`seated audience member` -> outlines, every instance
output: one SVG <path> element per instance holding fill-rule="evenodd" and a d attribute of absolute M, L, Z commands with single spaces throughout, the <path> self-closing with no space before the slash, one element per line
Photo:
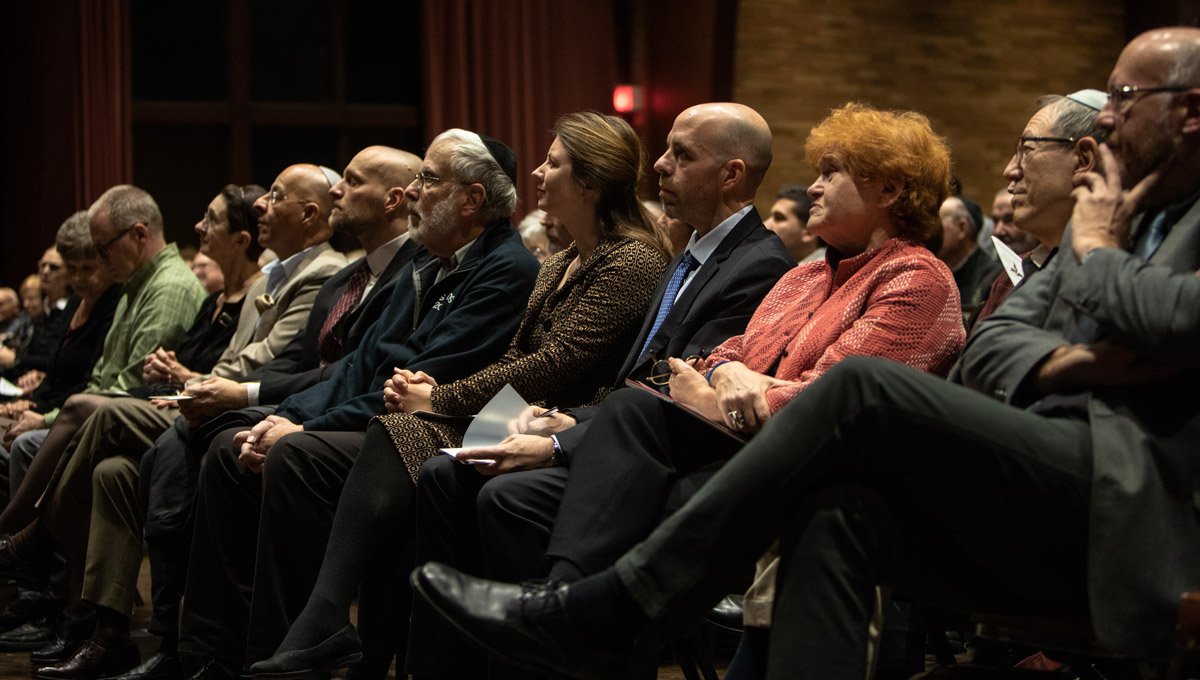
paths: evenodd
<path fill-rule="evenodd" d="M 505 354 L 478 372 L 438 383 L 439 372 L 400 366 L 377 408 L 386 407 L 391 414 L 372 421 L 365 435 L 353 432 L 359 451 L 335 514 L 310 520 L 303 530 L 312 535 L 318 525 L 331 542 L 321 566 L 322 546 L 302 553 L 267 535 L 268 526 L 295 516 L 296 507 L 316 507 L 318 499 L 306 500 L 295 491 L 289 506 L 264 506 L 255 586 L 281 590 L 287 584 L 261 580 L 265 541 L 269 541 L 291 570 L 304 558 L 324 575 L 305 618 L 291 627 L 291 641 L 314 633 L 320 640 L 349 623 L 350 598 L 371 571 L 410 562 L 413 493 L 418 469 L 443 446 L 460 446 L 463 427 L 424 415 L 428 412 L 461 416 L 475 413 L 507 384 L 534 402 L 593 403 L 612 389 L 625 354 L 622 348 L 632 341 L 667 260 L 666 250 L 634 193 L 645 155 L 634 130 L 622 119 L 588 112 L 565 115 L 557 121 L 546 161 L 532 173 L 538 187 L 539 207 L 560 220 L 574 244 L 548 259 L 541 269 L 520 325 Z M 313 584 L 290 581 L 288 617 L 270 649 L 258 659 L 269 656 L 308 597 Z M 384 658 L 368 659 L 367 676 L 384 677 L 394 648 Z M 270 472 L 275 449 L 266 456 L 264 497 L 281 481 Z M 265 451 L 246 447 L 241 458 L 254 467 Z M 437 165 L 445 161 L 431 149 L 425 164 L 440 177 Z M 410 194 L 420 205 L 433 197 L 410 186 Z M 382 529 L 396 538 L 382 541 L 366 539 Z M 265 632 L 264 622 L 251 613 L 251 630 Z M 295 440 L 289 445 L 304 450 L 315 445 Z M 213 533 L 210 543 L 225 543 L 229 539 Z M 354 635 L 355 653 L 359 653 L 358 635 Z M 387 605 L 406 607 L 408 600 Z M 288 444 L 289 434 L 275 445 Z M 253 661 L 258 648 L 246 655 Z"/>
<path fill-rule="evenodd" d="M 824 260 L 790 270 L 767 295 L 742 335 L 729 339 L 697 366 L 671 357 L 671 397 L 703 415 L 702 420 L 644 390 L 620 390 L 599 409 L 578 452 L 563 461 L 570 469 L 555 520 L 535 516 L 527 519 L 553 528 L 546 531 L 551 580 L 570 582 L 601 568 L 648 533 L 672 498 L 685 497 L 735 451 L 741 436 L 752 435 L 779 408 L 845 356 L 870 352 L 941 374 L 948 370 L 963 342 L 957 294 L 947 267 L 917 244 L 934 226 L 933 210 L 947 193 L 950 154 L 921 115 L 887 113 L 852 104 L 835 111 L 811 135 L 805 149 L 820 177 L 808 190 L 814 202 L 810 228 L 828 243 L 832 253 Z M 686 140 L 665 155 L 666 162 L 691 161 Z M 663 199 L 669 207 L 673 193 L 664 185 Z M 862 139 L 886 140 L 876 145 L 863 144 Z M 488 536 L 483 540 L 502 542 L 505 536 Z"/>
<path fill-rule="evenodd" d="M 510 660 L 570 678 L 606 678 L 628 651 L 628 633 L 645 620 L 676 630 L 692 625 L 736 582 L 747 562 L 778 536 L 784 538 L 769 677 L 866 678 L 869 630 L 877 586 L 963 611 L 990 609 L 1085 612 L 1103 646 L 1158 663 L 1176 654 L 1175 627 L 1182 593 L 1200 588 L 1199 536 L 1191 487 L 1200 409 L 1196 400 L 1178 398 L 1197 381 L 1195 350 L 1200 334 L 1200 252 L 1195 248 L 1200 222 L 1200 71 L 1200 31 L 1191 27 L 1158 29 L 1140 35 L 1124 48 L 1109 79 L 1109 98 L 1096 123 L 1109 132 L 1097 171 L 1082 174 L 1064 250 L 1042 272 L 1014 291 L 1000 311 L 981 322 L 963 353 L 967 389 L 883 362 L 861 359 L 839 366 L 774 420 L 685 506 L 609 569 L 567 588 L 550 588 L 517 602 L 521 588 L 479 582 L 431 564 L 416 574 L 419 590 L 476 642 Z"/>
<path fill-rule="evenodd" d="M 567 248 L 571 243 L 571 236 L 558 219 L 548 214 L 544 214 L 541 219 L 541 223 L 545 226 L 550 248 L 550 254 L 555 254 Z"/>
<path fill-rule="evenodd" d="M 679 255 L 687 246 L 695 230 L 683 220 L 669 216 L 665 211 L 656 220 L 655 227 L 670 245 L 670 249 L 673 256 Z"/>
<path fill-rule="evenodd" d="M 74 292 L 63 312 L 69 322 L 57 344 L 57 348 L 45 373 L 37 371 L 22 376 L 21 386 L 29 391 L 29 397 L 5 405 L 5 416 L 18 420 L 17 432 L 6 438 L 5 446 L 12 446 L 22 431 L 44 430 L 53 423 L 61 406 L 69 396 L 84 389 L 100 355 L 120 297 L 122 286 L 112 282 L 111 275 L 100 259 L 92 243 L 86 211 L 80 211 L 68 218 L 59 229 L 56 238 L 56 249 L 61 254 L 68 284 Z M 20 451 L 11 460 L 5 448 L 0 470 L 4 483 L 0 488 L 5 504 L 20 483 L 29 460 L 36 451 L 35 445 L 32 450 Z"/>
<path fill-rule="evenodd" d="M 808 187 L 804 185 L 786 185 L 780 189 L 776 200 L 771 209 L 770 215 L 763 223 L 781 238 L 796 261 L 801 264 L 824 258 L 825 250 L 822 240 L 808 232 L 807 226 L 811 201 L 807 194 Z"/>
<path fill-rule="evenodd" d="M 992 216 L 994 226 L 992 234 L 1019 255 L 1025 255 L 1037 247 L 1038 243 L 1037 239 L 1015 225 L 1011 194 L 1007 186 L 998 191 L 993 199 Z"/>
<path fill-rule="evenodd" d="M 19 293 L 21 298 L 22 308 L 30 318 L 36 318 L 43 315 L 46 310 L 44 303 L 38 274 L 32 274 L 25 278 L 19 287 Z"/>
<path fill-rule="evenodd" d="M 987 292 L 987 288 L 997 273 L 1001 272 L 1001 265 L 995 254 L 989 255 L 977 245 L 977 233 L 982 220 L 982 213 L 978 205 L 969 198 L 960 195 L 948 197 L 942 205 L 939 212 L 942 229 L 942 243 L 936 255 L 952 269 L 959 291 L 965 319 L 982 304 Z"/>
<path fill-rule="evenodd" d="M 1006 189 L 994 201 L 995 233 L 1001 239 L 1014 234 L 1023 236 L 1027 233 L 1014 225 L 1014 221 L 1042 236 L 1056 248 L 1074 204 L 1072 193 L 1075 179 L 1096 168 L 1098 140 L 1103 140 L 1104 132 L 1093 125 L 1098 110 L 1073 99 L 1085 96 L 1104 98 L 1104 93 L 1092 90 L 1065 97 L 1053 95 L 1039 98 L 1037 111 L 1021 134 L 1020 144 L 1033 146 L 1038 139 L 1045 141 L 1050 138 L 1071 138 L 1077 141 L 1032 150 L 1021 146 L 1006 170 L 1013 193 Z M 730 677 L 746 678 L 763 677 L 766 668 L 769 632 L 779 559 L 777 550 L 773 549 L 757 563 L 754 581 L 743 597 L 744 628 L 743 641 L 729 667 Z M 960 365 L 952 374 L 952 379 L 961 380 Z M 1020 207 L 1019 218 L 1014 219 L 1014 203 Z M 1000 271 L 998 277 L 1008 282 L 1008 274 Z M 1029 273 L 1037 272 L 1038 266 L 1029 266 Z M 1044 255 L 1036 261 L 1044 264 Z M 1011 283 L 1004 291 L 1012 290 Z"/>
<path fill-rule="evenodd" d="M 687 227 L 677 253 L 661 279 L 617 378 L 663 384 L 669 375 L 659 357 L 692 356 L 745 331 L 746 323 L 772 286 L 796 264 L 780 239 L 766 229 L 751 203 L 772 159 L 771 132 L 765 121 L 751 108 L 731 103 L 710 103 L 687 109 L 678 116 L 668 138 L 668 149 L 655 164 L 664 201 L 664 215 L 678 224 L 697 223 L 697 230 Z M 481 468 L 485 475 L 441 457 L 422 465 L 417 490 L 416 558 L 467 562 L 474 571 L 485 564 L 499 572 L 516 574 L 535 571 L 545 551 L 545 534 L 567 476 L 567 467 L 544 467 L 555 453 L 551 439 L 527 439 L 541 449 L 496 452 L 499 465 Z M 420 606 L 414 612 L 408 648 L 407 671 L 418 676 L 482 675 L 484 671 L 470 654 L 454 653 L 452 636 Z M 573 412 L 582 423 L 557 435 L 561 456 L 569 457 L 584 440 L 592 408 L 576 408 Z M 541 524 L 522 520 L 508 509 L 533 499 L 547 499 L 527 506 L 544 514 Z M 499 497 L 514 499 L 505 509 L 490 503 Z M 493 532 L 506 536 L 503 541 L 480 541 Z M 532 536 L 516 530 L 517 525 L 531 528 Z M 478 515 L 475 497 L 485 499 Z M 519 474 L 496 474 L 534 467 Z M 726 172 L 735 178 L 726 183 Z"/>
<path fill-rule="evenodd" d="M 19 296 L 15 290 L 6 287 L 0 289 L 0 343 L 27 321 L 28 316 L 24 318 Z"/>
<path fill-rule="evenodd" d="M 189 443 L 190 466 L 200 467 L 202 481 L 218 473 L 241 481 L 237 490 L 217 482 L 204 482 L 195 512 L 198 523 L 191 558 L 182 650 L 217 659 L 206 667 L 205 675 L 242 670 L 249 645 L 263 659 L 279 643 L 291 617 L 297 614 L 316 574 L 332 507 L 368 421 L 382 411 L 383 385 L 397 366 L 409 366 L 435 374 L 466 375 L 487 365 L 503 352 L 518 325 L 538 268 L 509 221 L 515 202 L 515 157 L 505 144 L 464 130 L 449 130 L 436 137 L 416 177 L 408 186 L 411 237 L 430 251 L 401 272 L 389 303 L 353 351 L 332 365 L 326 379 L 286 398 L 278 407 L 258 407 L 227 413 L 206 422 L 198 441 Z M 270 449 L 270 472 L 262 476 L 236 473 L 237 457 L 233 436 L 272 414 L 266 425 L 305 431 L 282 438 L 279 446 L 270 446 L 280 433 L 260 435 Z M 257 501 L 243 498 L 242 491 L 254 493 L 263 479 L 272 483 L 263 489 L 262 532 L 257 521 L 236 528 L 223 519 L 226 511 Z M 299 504 L 303 516 L 273 517 L 268 508 L 289 503 L 290 493 L 328 493 L 334 494 L 312 507 Z M 151 565 L 155 564 L 154 545 L 191 539 L 190 523 L 175 521 L 151 543 Z M 366 600 L 359 619 L 391 625 L 395 613 L 371 612 Z M 379 645 L 394 653 L 396 633 L 382 630 Z M 273 585 L 256 589 L 252 614 L 248 596 L 253 577 Z M 278 584 L 308 581 L 298 593 L 278 592 Z M 247 534 L 231 544 L 207 536 L 227 536 L 235 531 Z M 323 526 L 305 521 L 314 513 L 326 516 Z M 232 499 L 214 502 L 206 496 L 218 491 Z M 263 540 L 256 565 L 255 536 Z M 389 191 L 389 203 L 400 195 L 398 188 Z M 297 445 L 323 443 L 313 451 Z M 284 596 L 295 601 L 285 606 L 277 601 Z M 394 568 L 384 586 L 394 582 Z M 299 549 L 302 561 L 290 556 Z"/>
<path fill-rule="evenodd" d="M 45 371 L 66 322 L 63 312 L 66 304 L 67 284 L 62 258 L 52 245 L 44 253 L 38 264 L 38 273 L 26 279 L 20 287 L 23 308 L 31 321 L 31 325 L 22 341 L 11 343 L 11 351 L 0 347 L 0 368 L 6 369 L 5 375 L 15 378 L 31 370 Z"/>
<path fill-rule="evenodd" d="M 143 384 L 143 359 L 159 348 L 173 349 L 178 345 L 204 300 L 203 288 L 178 256 L 176 245 L 164 242 L 161 212 L 150 194 L 129 184 L 111 187 L 88 209 L 89 225 L 95 247 L 114 280 L 125 283 L 101 356 L 84 391 L 68 397 L 50 429 L 26 433 L 42 440 L 21 484 L 0 516 L 0 532 L 13 533 L 34 520 L 34 506 L 69 442 L 89 415 L 109 398 L 105 394 L 126 391 Z"/>
<path fill-rule="evenodd" d="M 317 293 L 303 332 L 240 383 L 225 377 L 211 377 L 184 389 L 194 399 L 184 402 L 185 412 L 143 455 L 146 447 L 98 462 L 93 484 L 105 491 L 93 496 L 91 533 L 88 542 L 88 571 L 83 584 L 83 599 L 96 603 L 117 602 L 108 608 L 124 612 L 135 585 L 140 564 L 143 529 L 151 551 L 153 618 L 149 631 L 163 638 L 160 650 L 126 675 L 130 679 L 183 673 L 177 653 L 179 600 L 186 571 L 187 551 L 177 536 L 190 514 L 195 482 L 185 449 L 190 436 L 202 437 L 203 425 L 195 432 L 188 427 L 188 416 L 199 422 L 230 408 L 241 408 L 260 399 L 272 404 L 317 382 L 346 351 L 353 351 L 369 324 L 382 313 L 396 283 L 408 280 L 401 273 L 420 247 L 408 237 L 408 211 L 402 188 L 419 168 L 420 158 L 390 147 L 371 146 L 354 156 L 341 179 L 330 169 L 311 167 L 325 178 L 313 177 L 312 194 L 304 193 L 295 175 L 281 176 L 276 190 L 308 198 L 334 231 L 353 236 L 363 245 L 366 255 L 328 278 Z M 287 233 L 303 227 L 308 211 L 290 211 L 260 202 L 269 231 Z M 111 560 L 112 545 L 124 545 L 127 559 Z M 327 186 L 330 200 L 327 206 L 322 193 Z M 141 456 L 140 471 L 134 462 Z"/>
<path fill-rule="evenodd" d="M 0 343 L 0 377 L 16 378 L 20 368 L 14 366 L 29 344 L 35 329 L 35 323 L 44 313 L 40 288 L 36 273 L 25 278 L 19 287 L 19 294 L 22 316 L 27 322 L 19 327 Z"/>
<path fill-rule="evenodd" d="M 229 343 L 241 344 L 234 320 L 240 316 L 247 330 L 240 337 L 249 338 L 258 315 L 252 305 L 243 305 L 243 299 L 260 277 L 254 259 L 257 255 L 254 200 L 263 194 L 262 187 L 228 185 L 211 203 L 198 227 L 203 248 L 220 263 L 231 289 L 206 298 L 177 354 L 159 349 L 145 358 L 143 372 L 147 384 L 130 390 L 139 396 L 109 398 L 80 426 L 51 477 L 30 525 L 12 536 L 6 558 L 44 566 L 53 547 L 59 547 L 67 559 L 67 620 L 58 632 L 49 624 L 36 631 L 24 630 L 0 634 L 0 649 L 35 648 L 31 658 L 36 668 L 71 654 L 81 639 L 68 633 L 92 624 L 89 609 L 80 605 L 78 590 L 84 568 L 83 559 L 89 516 L 94 462 L 140 444 L 139 451 L 175 418 L 166 403 L 152 404 L 145 397 L 173 392 L 196 371 L 207 372 L 227 356 Z M 20 451 L 15 451 L 13 469 L 20 460 Z M 113 550 L 113 544 L 105 544 L 105 550 Z"/>
<path fill-rule="evenodd" d="M 219 265 L 202 252 L 197 252 L 190 262 L 190 267 L 207 292 L 211 295 L 225 288 Z"/>
<path fill-rule="evenodd" d="M 170 393 L 211 370 L 215 376 L 240 378 L 270 359 L 304 327 L 318 289 L 346 263 L 343 257 L 329 248 L 329 170 L 302 164 L 285 169 L 269 194 L 260 187 L 227 186 L 214 200 L 196 229 L 201 236 L 201 250 L 220 264 L 229 291 L 209 297 L 177 358 L 160 349 L 146 359 L 147 380 L 155 384 L 134 392 Z M 134 564 L 134 580 L 141 561 L 141 521 L 120 511 L 136 504 L 138 458 L 175 419 L 175 410 L 156 407 L 141 398 L 111 399 L 89 418 L 76 436 L 78 446 L 69 448 L 39 507 L 39 520 L 31 526 L 39 543 L 52 538 L 66 551 L 69 565 L 80 569 L 89 543 L 97 546 L 88 565 L 84 597 L 99 614 L 99 629 L 91 642 L 73 650 L 65 647 L 53 655 L 48 649 L 33 655 L 43 665 L 78 651 L 76 655 L 45 671 L 56 677 L 100 670 L 113 671 L 121 661 L 137 663 L 136 650 L 128 640 L 128 616 L 136 583 L 121 581 L 125 565 Z M 92 490 L 94 483 L 102 490 L 99 503 L 119 497 L 125 502 L 121 508 L 104 507 L 98 516 L 107 525 L 136 526 L 136 535 L 122 543 L 122 531 L 93 528 L 96 533 L 89 541 L 89 514 L 94 516 Z M 285 276 L 273 282 L 270 274 L 260 277 L 256 262 L 262 241 L 271 244 L 284 258 Z M 304 204 L 296 210 L 271 210 L 283 193 Z M 76 603 L 81 594 L 72 589 L 71 600 Z M 96 656 L 96 649 L 106 650 L 106 655 Z M 270 295 L 272 305 L 261 304 Z"/>
<path fill-rule="evenodd" d="M 550 254 L 550 245 L 545 226 L 541 221 L 545 211 L 536 209 L 525 216 L 517 226 L 519 232 L 526 247 L 539 263 L 543 263 Z"/>
<path fill-rule="evenodd" d="M 1057 249 L 1075 203 L 1072 193 L 1077 179 L 1097 169 L 1099 162 L 1097 149 L 1108 133 L 1095 124 L 1108 95 L 1096 90 L 1082 90 L 1066 96 L 1048 95 L 1037 100 L 1037 110 L 1018 140 L 1017 150 L 1005 170 L 1005 177 L 1010 180 L 1011 220 L 1007 223 L 998 223 L 995 232 L 999 239 L 1012 238 L 1015 231 L 1035 244 L 1025 255 L 1022 270 L 1025 278 L 1044 268 Z M 1001 271 L 992 284 L 987 298 L 970 327 L 993 312 L 1014 287 L 1008 273 Z"/>
<path fill-rule="evenodd" d="M 919 243 L 937 226 L 936 210 L 948 194 L 949 150 L 920 113 L 879 111 L 858 103 L 837 108 L 809 134 L 805 156 L 819 174 L 807 192 L 813 200 L 809 229 L 828 244 L 827 258 L 793 268 L 766 297 L 743 334 L 729 339 L 696 367 L 671 357 L 671 397 L 700 412 L 709 424 L 706 428 L 691 414 L 642 391 L 619 392 L 599 410 L 578 453 L 566 461 L 571 469 L 554 522 L 546 529 L 550 581 L 570 583 L 602 569 L 648 534 L 668 510 L 693 493 L 738 450 L 744 438 L 779 420 L 773 415 L 788 402 L 823 382 L 819 377 L 848 356 L 877 356 L 943 376 L 956 358 L 964 339 L 957 292 L 950 270 Z M 506 535 L 488 535 L 484 541 L 504 542 Z"/>

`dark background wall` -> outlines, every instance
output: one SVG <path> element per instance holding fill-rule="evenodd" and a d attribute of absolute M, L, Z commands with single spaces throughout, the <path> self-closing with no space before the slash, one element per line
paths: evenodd
<path fill-rule="evenodd" d="M 109 185 L 131 181 L 147 187 L 160 201 L 172 238 L 192 243 L 191 225 L 225 182 L 268 184 L 283 165 L 316 161 L 339 169 L 363 146 L 382 142 L 420 152 L 433 133 L 451 124 L 491 131 L 517 149 L 524 174 L 541 162 L 554 116 L 584 107 L 609 111 L 612 86 L 623 81 L 643 84 L 647 108 L 631 117 L 654 161 L 678 110 L 698 102 L 732 98 L 760 109 L 776 131 L 776 161 L 758 197 L 764 211 L 780 184 L 812 179 L 801 158 L 803 137 L 830 108 L 849 99 L 924 111 L 953 145 L 957 170 L 967 191 L 987 203 L 1033 101 L 1039 94 L 1103 86 L 1113 61 L 1127 38 L 1155 25 L 1196 24 L 1200 0 L 1033 0 L 914 3 L 903 0 L 850 0 L 834 4 L 799 0 L 598 0 L 586 4 L 553 0 L 443 0 L 428 4 L 413 0 L 209 0 L 193 3 L 164 3 L 153 0 L 44 0 L 9 5 L 0 32 L 4 89 L 2 204 L 0 218 L 0 285 L 13 285 L 28 273 L 66 215 L 87 205 Z M 521 179 L 522 212 L 532 207 L 531 183 Z M 649 173 L 642 190 L 654 198 L 656 179 Z"/>

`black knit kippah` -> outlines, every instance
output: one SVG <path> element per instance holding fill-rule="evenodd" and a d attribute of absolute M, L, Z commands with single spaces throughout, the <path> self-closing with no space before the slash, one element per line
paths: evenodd
<path fill-rule="evenodd" d="M 486 147 L 500 167 L 515 185 L 517 176 L 518 165 L 516 156 L 512 149 L 502 142 L 490 137 L 481 134 L 480 137 Z"/>

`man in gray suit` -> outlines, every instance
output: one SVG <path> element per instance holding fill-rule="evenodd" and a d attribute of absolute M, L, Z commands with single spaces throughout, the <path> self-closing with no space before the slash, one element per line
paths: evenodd
<path fill-rule="evenodd" d="M 885 361 L 849 358 L 790 404 L 677 513 L 608 570 L 574 584 L 521 593 L 521 587 L 477 581 L 432 563 L 413 573 L 420 592 L 470 638 L 514 662 L 576 678 L 609 677 L 629 650 L 628 635 L 646 618 L 672 629 L 693 622 L 744 575 L 755 557 L 781 536 L 783 561 L 772 632 L 769 677 L 866 678 L 868 629 L 877 586 L 966 611 L 990 608 L 1070 609 L 1087 612 L 1105 645 L 1157 661 L 1171 653 L 1179 593 L 1200 588 L 1200 534 L 1194 490 L 1200 482 L 1200 401 L 1193 398 L 1200 341 L 1200 264 L 1200 29 L 1174 28 L 1147 32 L 1125 47 L 1109 79 L 1110 98 L 1097 123 L 1110 131 L 1101 169 L 1078 181 L 1077 204 L 1062 253 L 978 328 L 963 354 L 965 389 Z"/>

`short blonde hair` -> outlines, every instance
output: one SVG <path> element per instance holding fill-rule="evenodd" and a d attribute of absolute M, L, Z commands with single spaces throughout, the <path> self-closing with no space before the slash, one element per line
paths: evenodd
<path fill-rule="evenodd" d="M 875 180 L 896 181 L 903 185 L 900 194 L 891 207 L 891 216 L 901 236 L 921 242 L 939 228 L 938 210 L 950 193 L 951 162 L 949 149 L 944 139 L 937 135 L 924 115 L 910 111 L 883 111 L 860 103 L 848 103 L 830 113 L 810 134 L 805 143 L 805 158 L 815 169 L 825 154 L 836 152 L 859 182 Z"/>

